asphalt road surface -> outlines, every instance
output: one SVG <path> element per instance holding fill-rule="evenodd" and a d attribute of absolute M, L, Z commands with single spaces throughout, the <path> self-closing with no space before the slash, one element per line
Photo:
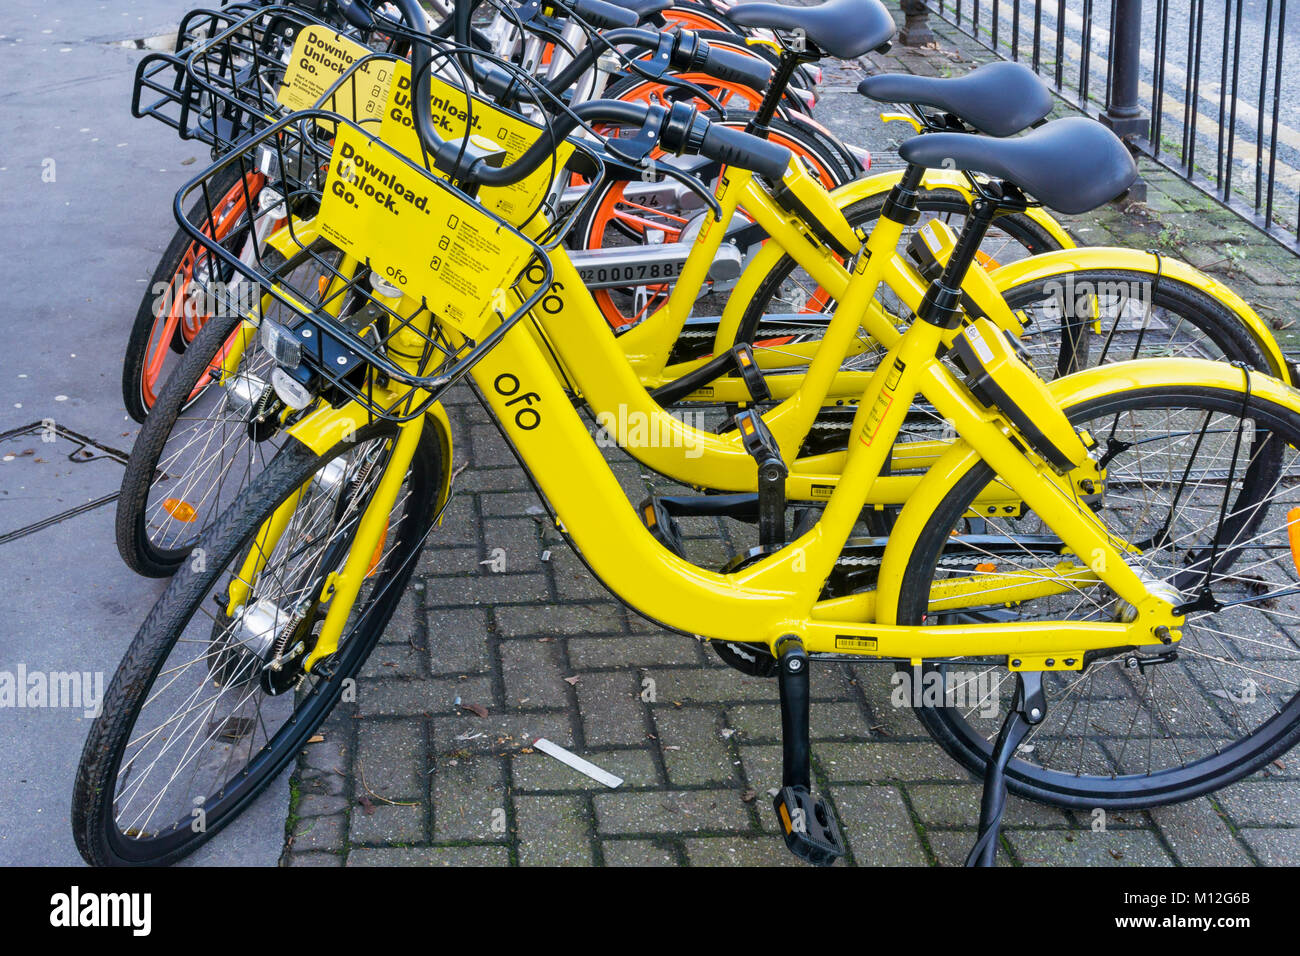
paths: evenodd
<path fill-rule="evenodd" d="M 143 54 L 132 41 L 167 33 L 191 5 L 183 0 L 115 0 L 111 2 L 7 0 L 0 6 L 0 282 L 5 290 L 0 351 L 0 589 L 8 605 L 0 615 L 0 692 L 6 675 L 88 673 L 106 682 L 162 585 L 136 577 L 120 561 L 113 541 L 113 496 L 122 470 L 112 450 L 130 450 L 136 429 L 122 410 L 119 380 L 125 338 L 158 257 L 176 228 L 170 207 L 176 189 L 208 163 L 207 149 L 182 141 L 156 121 L 132 119 L 129 106 L 135 64 Z M 82 707 L 0 707 L 0 865 L 78 863 L 69 824 L 70 797 L 77 760 L 89 723 Z M 285 776 L 219 839 L 186 863 L 273 864 L 280 854 L 287 797 Z"/>

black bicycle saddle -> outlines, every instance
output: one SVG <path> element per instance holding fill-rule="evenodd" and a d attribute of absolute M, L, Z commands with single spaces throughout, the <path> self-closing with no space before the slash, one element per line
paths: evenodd
<path fill-rule="evenodd" d="M 828 0 L 828 2 L 809 7 L 791 6 L 767 2 L 744 3 L 731 7 L 726 16 L 739 26 L 777 30 L 788 32 L 800 31 L 822 51 L 836 58 L 851 59 L 877 49 L 890 42 L 896 31 L 893 17 L 879 0 Z"/>
<path fill-rule="evenodd" d="M 1022 64 L 1007 62 L 993 62 L 982 66 L 959 78 L 938 78 L 908 74 L 884 73 L 866 77 L 857 87 L 859 93 L 876 101 L 927 106 L 952 114 L 982 133 L 1002 137 L 1022 131 L 1045 118 L 1053 107 L 1052 97 L 1047 87 L 1032 70 Z"/>
<path fill-rule="evenodd" d="M 1009 182 L 1047 206 L 1069 215 L 1090 211 L 1121 194 L 1137 177 L 1137 167 L 1127 148 L 1115 134 L 1097 122 L 1084 117 L 1073 117 L 1051 122 L 1018 138 L 1000 139 L 957 133 L 933 133 L 914 137 L 900 146 L 899 156 L 907 162 L 929 168 L 944 168 L 983 173 Z"/>

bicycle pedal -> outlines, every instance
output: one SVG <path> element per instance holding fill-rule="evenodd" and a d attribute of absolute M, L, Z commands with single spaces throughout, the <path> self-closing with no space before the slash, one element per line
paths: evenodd
<path fill-rule="evenodd" d="M 654 538 L 679 557 L 685 557 L 683 541 L 678 523 L 665 504 L 656 497 L 652 496 L 645 499 L 638 508 L 638 512 L 643 522 Z"/>
<path fill-rule="evenodd" d="M 823 799 L 815 796 L 802 786 L 784 786 L 774 796 L 774 809 L 781 826 L 787 848 L 797 857 L 814 865 L 828 866 L 845 853 L 843 840 L 834 817 Z"/>
<path fill-rule="evenodd" d="M 757 480 L 759 511 L 760 542 L 763 546 L 784 544 L 785 540 L 785 486 L 788 470 L 781 456 L 780 447 L 762 419 L 754 409 L 747 409 L 734 417 L 745 450 L 755 461 L 758 469 Z"/>
<path fill-rule="evenodd" d="M 733 359 L 737 370 L 755 402 L 765 402 L 771 399 L 770 389 L 759 367 L 753 354 L 752 347 L 748 344 L 737 344 L 732 350 Z"/>

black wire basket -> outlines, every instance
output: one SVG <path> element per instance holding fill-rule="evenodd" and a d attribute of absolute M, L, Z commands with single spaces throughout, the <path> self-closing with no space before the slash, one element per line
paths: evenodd
<path fill-rule="evenodd" d="M 313 105 L 316 98 L 310 72 L 324 58 L 356 58 L 356 44 L 381 52 L 394 44 L 394 38 L 383 35 L 362 36 L 357 31 L 325 22 L 298 6 L 238 4 L 218 9 L 195 9 L 186 14 L 180 25 L 175 52 L 155 52 L 143 58 L 136 69 L 131 111 L 135 117 L 151 117 L 177 130 L 183 139 L 199 140 L 211 146 L 215 157 L 297 109 Z M 317 62 L 308 58 L 300 41 L 321 37 L 310 49 Z M 304 81 L 293 90 L 285 85 L 287 74 Z M 348 110 L 341 101 L 333 109 L 346 115 Z"/>
<path fill-rule="evenodd" d="M 178 221 L 236 281 L 207 294 L 257 328 L 261 343 L 281 365 L 281 397 L 297 383 L 305 400 L 289 409 L 311 407 L 318 395 L 337 407 L 354 400 L 375 417 L 406 422 L 421 414 L 530 311 L 549 289 L 553 270 L 544 248 L 466 194 L 382 142 L 372 131 L 335 112 L 297 111 L 243 141 L 178 192 L 175 208 Z M 269 237 L 237 251 L 212 238 L 222 182 L 234 172 L 246 181 L 269 152 L 281 166 L 317 171 L 299 180 L 295 190 L 259 205 L 259 233 Z M 322 158 L 321 128 L 333 130 L 331 151 Z M 182 211 L 196 205 L 208 215 L 186 217 Z"/>

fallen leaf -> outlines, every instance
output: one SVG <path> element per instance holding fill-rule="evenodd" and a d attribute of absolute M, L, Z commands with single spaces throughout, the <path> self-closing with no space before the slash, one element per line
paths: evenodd
<path fill-rule="evenodd" d="M 563 680 L 571 685 L 575 685 L 581 680 L 580 675 L 573 675 L 575 676 L 567 677 L 563 678 Z"/>
<path fill-rule="evenodd" d="M 482 705 L 474 703 L 461 702 L 459 705 L 462 710 L 467 710 L 473 713 L 480 718 L 484 718 L 488 717 L 488 710 Z"/>
<path fill-rule="evenodd" d="M 318 733 L 311 736 L 307 742 L 308 744 L 312 744 L 324 742 L 326 736 Z"/>

